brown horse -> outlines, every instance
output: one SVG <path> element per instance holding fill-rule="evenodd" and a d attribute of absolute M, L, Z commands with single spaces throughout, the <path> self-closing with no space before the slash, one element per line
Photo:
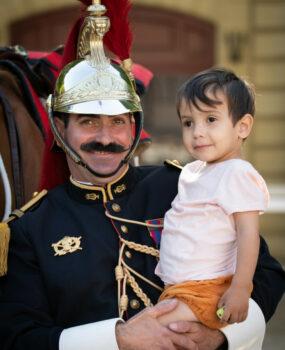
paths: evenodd
<path fill-rule="evenodd" d="M 15 184 L 14 181 L 18 178 L 13 178 L 12 157 L 12 152 L 10 147 L 8 126 L 4 114 L 3 105 L 0 106 L 0 128 L 1 132 L 0 143 L 0 153 L 2 157 L 9 184 L 5 184 L 8 188 L 4 189 L 4 182 L 2 176 L 2 182 L 0 188 L 0 218 L 3 218 L 5 205 L 8 199 L 9 191 L 11 192 L 11 206 L 6 208 L 6 214 L 17 206 L 18 207 L 22 206 L 27 200 L 31 198 L 33 193 L 37 188 L 44 147 L 44 139 L 41 131 L 32 118 L 27 108 L 25 100 L 21 90 L 17 82 L 17 78 L 9 72 L 0 70 L 0 87 L 10 105 L 13 114 L 16 127 L 18 134 L 18 144 L 16 152 L 20 161 L 18 165 L 14 164 L 17 168 L 19 182 Z M 16 203 L 15 185 L 19 187 L 19 192 L 18 203 Z"/>
<path fill-rule="evenodd" d="M 54 80 L 56 75 L 52 74 L 50 66 L 51 62 L 47 61 L 46 54 L 42 53 L 41 59 L 38 52 L 35 57 L 31 59 L 33 52 L 29 60 L 27 55 L 20 54 L 13 48 L 0 48 L 0 221 L 7 218 L 11 211 L 24 205 L 32 197 L 38 186 L 44 148 L 44 142 L 45 130 L 43 120 L 43 114 L 47 121 L 47 115 L 41 102 L 41 99 L 45 99 L 52 90 Z M 58 55 L 57 63 L 61 56 L 60 53 L 61 47 L 52 52 Z M 52 68 L 57 70 L 57 65 Z"/>

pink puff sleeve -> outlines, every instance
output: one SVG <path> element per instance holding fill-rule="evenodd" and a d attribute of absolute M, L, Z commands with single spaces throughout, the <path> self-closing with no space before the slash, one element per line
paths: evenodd
<path fill-rule="evenodd" d="M 221 181 L 218 189 L 217 203 L 223 208 L 227 215 L 237 212 L 254 211 L 259 211 L 261 215 L 268 206 L 269 195 L 265 181 L 262 177 L 253 167 L 250 163 L 241 160 L 234 163 L 232 167 L 225 169 L 223 176 L 223 181 Z"/>

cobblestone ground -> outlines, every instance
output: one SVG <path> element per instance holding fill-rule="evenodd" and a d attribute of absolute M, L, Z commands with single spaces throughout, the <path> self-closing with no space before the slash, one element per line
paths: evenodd
<path fill-rule="evenodd" d="M 263 345 L 262 350 L 285 350 L 285 298 L 284 295 L 278 307 L 276 312 L 267 325 L 266 333 Z"/>

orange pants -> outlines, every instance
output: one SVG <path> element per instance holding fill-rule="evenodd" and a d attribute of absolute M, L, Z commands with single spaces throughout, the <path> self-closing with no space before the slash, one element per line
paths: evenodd
<path fill-rule="evenodd" d="M 166 299 L 176 298 L 188 305 L 202 324 L 214 329 L 225 327 L 228 324 L 221 324 L 219 319 L 216 313 L 219 300 L 226 290 L 230 287 L 233 275 L 228 276 L 220 277 L 216 279 L 209 280 L 193 281 L 184 282 L 176 285 L 171 285 L 167 286 L 161 295 L 159 301 Z M 250 294 L 252 289 L 251 287 Z"/>

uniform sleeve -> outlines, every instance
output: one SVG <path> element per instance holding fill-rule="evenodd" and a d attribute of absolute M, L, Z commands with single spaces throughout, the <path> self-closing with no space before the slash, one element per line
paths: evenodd
<path fill-rule="evenodd" d="M 260 248 L 258 260 L 256 269 L 253 280 L 253 289 L 251 297 L 255 300 L 261 309 L 265 318 L 267 323 L 274 313 L 285 291 L 285 273 L 280 263 L 276 259 L 271 256 L 267 245 L 264 239 L 260 236 Z"/>
<path fill-rule="evenodd" d="M 119 350 L 116 339 L 115 331 L 115 327 L 118 321 L 119 322 L 123 320 L 117 318 L 88 324 L 65 329 L 61 334 L 59 342 L 59 350 L 92 350 L 96 349 L 105 350 Z"/>
<path fill-rule="evenodd" d="M 240 349 L 249 350 L 261 350 L 265 332 L 265 320 L 261 310 L 257 304 L 250 298 L 249 305 L 248 316 L 246 320 L 240 323 L 236 323 L 228 326 L 219 330 L 223 332 L 227 339 L 228 345 L 228 350 Z"/>
<path fill-rule="evenodd" d="M 225 211 L 228 216 L 236 212 L 255 211 L 264 212 L 268 204 L 269 198 L 267 187 L 264 180 L 261 176 L 251 165 L 246 162 L 242 162 L 237 164 L 231 169 L 226 169 L 217 193 L 217 202 Z"/>
<path fill-rule="evenodd" d="M 10 349 L 17 350 L 29 349 L 53 350 L 58 349 L 59 337 L 63 328 L 56 324 L 52 317 L 51 306 L 48 302 L 45 287 L 36 258 L 32 244 L 19 226 L 13 224 L 14 229 L 11 233 L 11 239 L 9 248 L 8 265 L 8 274 L 0 279 L 0 287 L 1 291 L 0 300 L 0 349 L 6 350 Z"/>

